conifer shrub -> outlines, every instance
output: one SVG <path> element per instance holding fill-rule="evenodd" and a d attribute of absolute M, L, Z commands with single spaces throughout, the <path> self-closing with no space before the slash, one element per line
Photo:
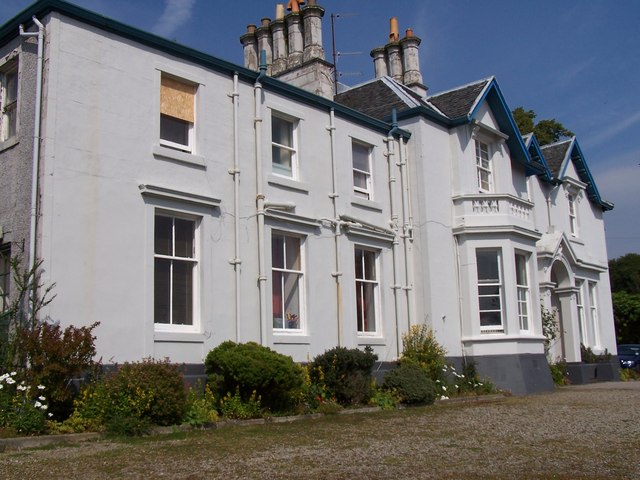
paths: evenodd
<path fill-rule="evenodd" d="M 311 364 L 309 370 L 311 381 L 318 384 L 322 383 L 329 395 L 342 405 L 366 404 L 370 400 L 371 392 L 371 375 L 372 369 L 377 359 L 371 348 L 367 346 L 364 351 L 356 348 L 350 349 L 343 347 L 336 347 L 316 357 Z"/>
<path fill-rule="evenodd" d="M 414 363 L 420 366 L 428 375 L 432 381 L 446 382 L 446 378 L 445 374 L 447 365 L 446 358 L 446 350 L 437 341 L 434 333 L 427 325 L 421 324 L 411 326 L 409 332 L 402 337 L 403 349 L 402 356 L 399 363 Z"/>
<path fill-rule="evenodd" d="M 238 396 L 234 401 L 239 399 L 246 402 L 259 397 L 261 406 L 274 413 L 287 412 L 294 408 L 303 384 L 303 375 L 302 368 L 294 362 L 292 358 L 278 353 L 254 342 L 242 343 L 238 344 L 227 340 L 209 352 L 205 360 L 205 370 L 208 376 L 208 382 L 215 396 L 220 399 L 233 394 Z"/>
<path fill-rule="evenodd" d="M 406 362 L 398 364 L 399 366 L 385 375 L 383 387 L 386 390 L 395 392 L 400 399 L 401 403 L 410 404 L 432 404 L 436 396 L 436 390 L 434 382 L 431 380 L 425 370 L 416 363 Z"/>

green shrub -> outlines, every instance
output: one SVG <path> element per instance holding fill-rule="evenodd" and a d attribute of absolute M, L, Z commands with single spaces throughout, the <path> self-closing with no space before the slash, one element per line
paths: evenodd
<path fill-rule="evenodd" d="M 310 365 L 309 374 L 312 382 L 324 386 L 328 395 L 342 405 L 367 404 L 371 395 L 371 372 L 377 358 L 370 347 L 366 347 L 364 351 L 357 349 L 348 349 L 344 347 L 336 347 L 316 357 Z"/>
<path fill-rule="evenodd" d="M 581 359 L 583 363 L 595 363 L 610 362 L 612 355 L 605 349 L 604 353 L 600 354 L 595 354 L 590 347 L 585 347 L 582 343 L 580 346 L 581 355 Z"/>
<path fill-rule="evenodd" d="M 553 381 L 556 386 L 561 386 L 569 384 L 567 373 L 566 362 L 559 360 L 558 361 L 549 363 L 550 372 Z"/>
<path fill-rule="evenodd" d="M 287 412 L 294 407 L 303 383 L 303 375 L 301 367 L 293 362 L 291 357 L 286 356 L 253 342 L 238 344 L 231 341 L 227 341 L 210 351 L 205 360 L 205 368 L 213 393 L 219 398 L 236 391 L 242 401 L 247 402 L 255 395 L 261 398 L 261 405 L 273 412 Z"/>
<path fill-rule="evenodd" d="M 623 368 L 625 369 L 620 369 L 620 380 L 623 381 L 635 381 L 640 380 L 640 371 L 628 368 Z"/>
<path fill-rule="evenodd" d="M 402 337 L 403 349 L 401 363 L 415 363 L 425 370 L 429 377 L 433 381 L 440 380 L 440 382 L 446 381 L 445 375 L 447 363 L 445 358 L 446 350 L 436 342 L 434 332 L 427 326 L 422 324 L 411 326 L 409 332 Z"/>
<path fill-rule="evenodd" d="M 259 418 L 263 416 L 263 410 L 261 406 L 261 400 L 255 391 L 245 400 L 241 395 L 237 387 L 235 392 L 232 396 L 230 393 L 224 396 L 220 402 L 220 411 L 224 418 L 231 419 L 246 419 Z"/>
<path fill-rule="evenodd" d="M 88 423 L 102 426 L 110 433 L 119 434 L 138 434 L 147 430 L 150 425 L 172 425 L 181 423 L 186 411 L 186 393 L 182 376 L 177 366 L 170 364 L 168 360 L 160 361 L 147 359 L 137 363 L 125 363 L 117 371 L 90 385 L 82 392 L 82 396 L 76 401 L 76 413 Z"/>
<path fill-rule="evenodd" d="M 389 391 L 394 391 L 399 397 L 402 403 L 409 404 L 430 404 L 434 402 L 436 395 L 436 391 L 434 383 L 425 370 L 416 363 L 409 362 L 399 363 L 397 368 L 387 373 L 384 379 L 383 388 Z"/>
<path fill-rule="evenodd" d="M 185 417 L 185 422 L 190 425 L 196 427 L 202 426 L 214 423 L 218 420 L 217 406 L 217 402 L 208 384 L 202 389 L 199 384 L 190 389 L 187 398 L 187 407 Z"/>
<path fill-rule="evenodd" d="M 398 404 L 402 403 L 402 400 L 399 395 L 394 389 L 386 390 L 382 388 L 374 388 L 369 404 L 373 406 L 379 407 L 383 410 L 387 410 L 396 408 Z"/>

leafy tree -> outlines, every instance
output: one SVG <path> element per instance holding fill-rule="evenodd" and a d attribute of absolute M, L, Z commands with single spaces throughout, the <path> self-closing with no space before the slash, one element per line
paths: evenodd
<path fill-rule="evenodd" d="M 616 332 L 616 336 L 619 343 L 640 343 L 640 294 L 633 294 L 622 291 L 612 293 Z"/>
<path fill-rule="evenodd" d="M 609 272 L 611 283 L 611 288 L 613 292 L 623 291 L 635 294 L 640 294 L 640 254 L 631 253 L 609 261 Z"/>
<path fill-rule="evenodd" d="M 533 132 L 535 135 L 540 145 L 546 145 L 556 142 L 562 138 L 570 137 L 575 134 L 563 126 L 564 125 L 554 119 L 545 119 L 535 123 L 536 113 L 532 110 L 526 110 L 520 106 L 512 111 L 513 116 L 520 132 L 523 135 Z"/>
<path fill-rule="evenodd" d="M 611 282 L 612 296 L 616 334 L 619 343 L 640 343 L 640 255 L 631 253 L 609 261 L 609 273 Z"/>

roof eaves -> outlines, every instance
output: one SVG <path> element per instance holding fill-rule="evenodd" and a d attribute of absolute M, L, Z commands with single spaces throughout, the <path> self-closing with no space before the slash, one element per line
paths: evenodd
<path fill-rule="evenodd" d="M 62 0 L 40 0 L 24 10 L 0 27 L 0 44 L 18 34 L 18 28 L 20 24 L 31 25 L 33 16 L 42 17 L 54 11 L 82 22 L 113 33 L 136 42 L 168 53 L 221 73 L 232 75 L 237 73 L 242 80 L 249 82 L 255 82 L 258 77 L 259 73 L 194 49 L 127 25 L 77 6 Z M 386 133 L 393 127 L 389 124 L 371 117 L 332 101 L 270 77 L 266 77 L 261 81 L 270 90 L 292 96 L 308 105 L 319 106 L 329 109 L 333 108 L 338 114 L 352 119 L 358 123 Z M 411 137 L 410 133 L 401 129 L 400 134 L 407 138 Z"/>

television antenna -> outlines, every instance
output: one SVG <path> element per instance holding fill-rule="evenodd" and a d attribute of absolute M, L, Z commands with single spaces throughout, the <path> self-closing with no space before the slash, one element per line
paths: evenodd
<path fill-rule="evenodd" d="M 360 15 L 357 13 L 334 13 L 330 14 L 331 22 L 332 54 L 334 67 L 333 72 L 334 91 L 336 95 L 338 92 L 338 80 L 341 75 L 362 75 L 362 72 L 340 74 L 338 71 L 338 61 L 339 57 L 347 55 L 359 55 L 363 52 L 341 52 L 337 51 L 335 37 L 335 20 L 341 18 Z"/>

